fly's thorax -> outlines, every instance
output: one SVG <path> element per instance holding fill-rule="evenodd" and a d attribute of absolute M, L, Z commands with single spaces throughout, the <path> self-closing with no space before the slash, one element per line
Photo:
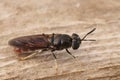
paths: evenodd
<path fill-rule="evenodd" d="M 63 34 L 54 34 L 49 40 L 52 45 L 58 50 L 66 49 L 67 48 L 71 47 L 72 43 L 72 39 L 69 35 Z"/>

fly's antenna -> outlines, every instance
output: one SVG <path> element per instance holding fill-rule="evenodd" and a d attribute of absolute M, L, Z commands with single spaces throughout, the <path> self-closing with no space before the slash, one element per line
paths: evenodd
<path fill-rule="evenodd" d="M 84 36 L 81 40 L 82 41 L 97 41 L 93 39 L 86 40 L 88 39 L 85 39 L 86 37 L 94 31 L 97 29 L 95 28 L 93 29 Z"/>

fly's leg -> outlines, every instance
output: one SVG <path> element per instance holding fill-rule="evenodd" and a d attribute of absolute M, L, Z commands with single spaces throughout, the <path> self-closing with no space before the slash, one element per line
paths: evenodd
<path fill-rule="evenodd" d="M 54 53 L 52 52 L 53 57 L 56 59 L 57 59 Z"/>
<path fill-rule="evenodd" d="M 29 55 L 25 57 L 20 57 L 17 59 L 21 60 L 25 60 L 30 58 L 34 56 L 39 53 L 42 53 L 43 51 L 44 50 L 40 51 L 42 52 L 36 51 L 33 53 L 32 53 Z"/>
<path fill-rule="evenodd" d="M 32 57 L 38 53 L 35 52 L 25 57 L 19 57 L 19 60 L 25 60 Z"/>
<path fill-rule="evenodd" d="M 68 49 L 66 49 L 67 53 L 69 54 L 74 58 L 76 57 L 70 53 Z"/>
<path fill-rule="evenodd" d="M 51 50 L 52 54 L 55 59 L 57 59 L 54 53 L 55 50 L 53 50 L 55 49 Z"/>
<path fill-rule="evenodd" d="M 51 51 L 55 61 L 55 65 L 56 73 L 57 75 L 58 69 L 57 60 L 55 59 L 57 59 L 54 53 L 55 49 L 51 50 Z"/>

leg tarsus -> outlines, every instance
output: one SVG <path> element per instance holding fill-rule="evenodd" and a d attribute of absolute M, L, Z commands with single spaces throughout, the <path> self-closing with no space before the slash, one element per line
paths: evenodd
<path fill-rule="evenodd" d="M 73 58 L 77 58 L 75 56 L 70 53 L 68 49 L 66 49 L 67 53 L 70 54 Z"/>

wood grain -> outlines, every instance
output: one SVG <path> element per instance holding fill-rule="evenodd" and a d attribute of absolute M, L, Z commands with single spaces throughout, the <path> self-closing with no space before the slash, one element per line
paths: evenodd
<path fill-rule="evenodd" d="M 120 80 L 120 5 L 120 1 L 116 0 L 111 0 L 107 1 L 103 0 L 50 0 L 46 1 L 42 0 L 5 0 L 0 2 L 0 42 L 1 40 L 0 47 L 0 80 L 28 80 L 26 79 L 35 80 L 33 79 L 40 80 Z M 75 56 L 76 56 L 76 59 L 74 59 L 69 55 L 67 54 L 65 50 L 61 51 L 56 51 L 57 60 L 55 60 L 49 51 L 42 54 L 39 54 L 32 58 L 28 60 L 23 61 L 19 61 L 15 58 L 17 58 L 12 49 L 8 44 L 8 40 L 9 40 L 15 37 L 26 35 L 46 33 L 66 33 L 70 35 L 73 33 L 77 33 L 82 37 L 88 32 L 94 28 L 98 29 L 95 32 L 88 36 L 88 39 L 95 39 L 98 41 L 92 42 L 83 42 L 78 50 L 74 50 L 70 49 L 71 53 Z"/>

